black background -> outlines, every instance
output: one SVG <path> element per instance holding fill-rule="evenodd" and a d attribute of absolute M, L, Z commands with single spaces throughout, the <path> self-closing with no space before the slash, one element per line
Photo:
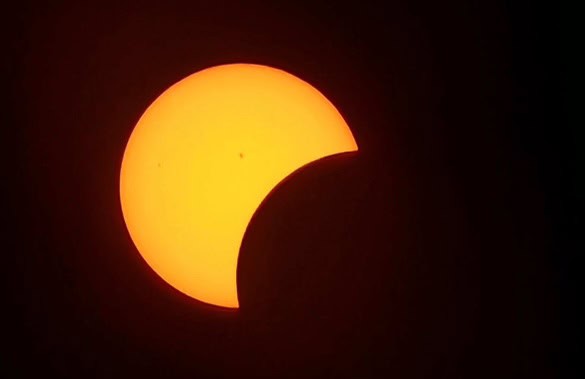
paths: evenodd
<path fill-rule="evenodd" d="M 557 35 L 555 10 L 526 3 L 442 1 L 430 6 L 403 1 L 381 6 L 335 2 L 329 4 L 189 3 L 173 4 L 163 2 L 90 6 L 79 2 L 45 5 L 25 4 L 5 14 L 9 101 L 5 116 L 8 170 L 15 180 L 7 180 L 9 229 L 5 314 L 7 318 L 2 367 L 21 376 L 72 378 L 89 377 L 237 377 L 556 378 L 563 363 L 561 351 L 561 296 L 572 219 L 566 216 L 569 200 L 570 135 L 561 127 L 555 60 Z M 119 168 L 125 143 L 140 115 L 161 92 L 185 76 L 209 66 L 236 62 L 258 63 L 281 68 L 311 83 L 336 105 L 353 131 L 361 151 L 328 158 L 299 170 L 277 187 L 261 206 L 249 226 L 239 255 L 238 282 L 241 310 L 231 312 L 202 304 L 174 290 L 153 273 L 137 252 L 123 224 L 118 195 Z"/>

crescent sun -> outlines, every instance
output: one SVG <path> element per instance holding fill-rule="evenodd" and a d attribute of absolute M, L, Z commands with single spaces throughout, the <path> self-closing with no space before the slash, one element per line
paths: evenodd
<path fill-rule="evenodd" d="M 141 255 L 152 269 L 174 288 L 200 301 L 223 307 L 238 308 L 236 269 L 241 242 L 249 222 L 259 205 L 275 186 L 294 171 L 311 162 L 335 154 L 358 150 L 357 144 L 346 122 L 330 101 L 310 84 L 282 70 L 256 64 L 230 64 L 209 68 L 192 74 L 164 91 L 146 110 L 131 133 L 122 160 L 120 176 L 120 198 L 123 216 L 131 238 Z"/>

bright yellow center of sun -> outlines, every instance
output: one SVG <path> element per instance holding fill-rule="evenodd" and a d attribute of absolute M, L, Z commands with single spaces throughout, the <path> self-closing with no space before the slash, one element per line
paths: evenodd
<path fill-rule="evenodd" d="M 238 308 L 236 273 L 240 245 L 250 219 L 262 201 L 277 184 L 294 171 L 311 162 L 332 154 L 358 150 L 350 130 L 339 112 L 321 93 L 307 83 L 283 71 L 265 66 L 246 64 L 232 64 L 213 67 L 196 73 L 171 86 L 150 105 L 133 130 L 124 153 L 120 177 L 120 195 L 123 214 L 129 233 L 139 252 L 154 271 L 176 289 L 200 301 L 224 307 Z"/>

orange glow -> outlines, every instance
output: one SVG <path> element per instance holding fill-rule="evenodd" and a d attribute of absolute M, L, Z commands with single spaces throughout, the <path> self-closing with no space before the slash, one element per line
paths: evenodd
<path fill-rule="evenodd" d="M 130 235 L 138 250 L 153 270 L 176 289 L 203 302 L 225 307 L 237 308 L 236 267 L 241 242 L 251 217 L 268 193 L 283 179 L 300 167 L 328 155 L 357 150 L 357 145 L 349 128 L 335 107 L 318 91 L 307 83 L 283 71 L 265 66 L 246 64 L 232 64 L 213 67 L 196 73 L 176 83 L 156 99 L 144 113 L 132 132 L 123 157 L 120 178 L 120 195 L 123 214 Z"/>

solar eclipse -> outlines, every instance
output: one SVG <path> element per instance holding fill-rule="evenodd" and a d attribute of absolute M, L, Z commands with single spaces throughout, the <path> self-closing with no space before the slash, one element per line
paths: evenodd
<path fill-rule="evenodd" d="M 321 158 L 358 149 L 352 133 L 341 115 L 326 97 L 308 83 L 279 69 L 253 64 L 228 64 L 202 70 L 176 83 L 156 99 L 144 113 L 133 130 L 125 150 L 120 173 L 120 198 L 125 222 L 132 239 L 141 255 L 155 272 L 176 289 L 198 300 L 222 307 L 238 308 L 236 270 L 240 245 L 248 224 L 256 209 L 274 187 L 291 173 L 305 165 Z"/>

